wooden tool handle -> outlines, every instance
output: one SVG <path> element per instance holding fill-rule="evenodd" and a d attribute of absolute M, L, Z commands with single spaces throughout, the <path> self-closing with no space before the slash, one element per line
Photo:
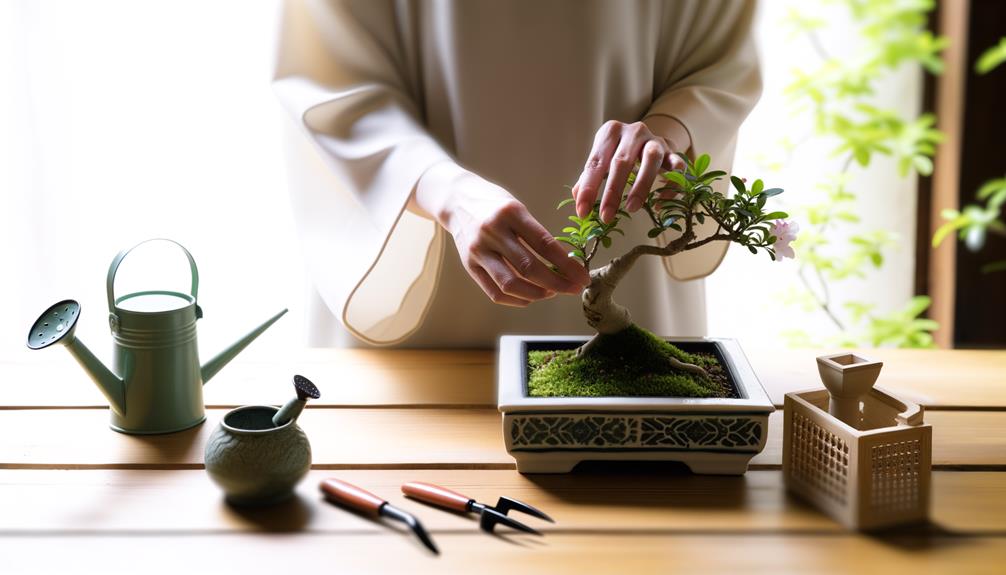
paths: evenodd
<path fill-rule="evenodd" d="M 406 495 L 422 501 L 460 512 L 468 512 L 468 506 L 472 499 L 454 491 L 436 485 L 420 482 L 410 482 L 402 485 L 402 491 Z"/>
<path fill-rule="evenodd" d="M 367 491 L 356 486 L 335 478 L 329 478 L 322 481 L 320 485 L 322 491 L 333 500 L 360 511 L 378 517 L 382 506 L 386 501 Z"/>

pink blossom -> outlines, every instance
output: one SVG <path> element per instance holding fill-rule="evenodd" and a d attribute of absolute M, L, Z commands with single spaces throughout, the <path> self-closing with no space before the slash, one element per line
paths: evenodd
<path fill-rule="evenodd" d="M 784 258 L 795 258 L 795 254 L 793 249 L 790 244 L 795 240 L 799 231 L 799 225 L 795 222 L 784 220 L 777 220 L 772 224 L 770 233 L 777 238 L 773 246 L 780 262 Z"/>

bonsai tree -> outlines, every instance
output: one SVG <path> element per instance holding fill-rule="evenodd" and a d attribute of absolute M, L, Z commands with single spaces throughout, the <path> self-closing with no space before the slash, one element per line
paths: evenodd
<path fill-rule="evenodd" d="M 642 256 L 666 257 L 716 242 L 733 242 L 743 246 L 753 253 L 764 252 L 773 260 L 794 255 L 790 243 L 798 230 L 797 224 L 786 221 L 789 215 L 780 211 L 767 211 L 766 206 L 769 199 L 783 192 L 780 188 L 766 188 L 761 180 L 755 180 L 749 188 L 744 180 L 733 175 L 729 178 L 737 194 L 729 197 L 713 189 L 712 183 L 727 176 L 724 171 L 707 171 L 711 157 L 703 155 L 693 161 L 682 155 L 686 167 L 681 171 L 671 171 L 661 174 L 662 186 L 650 192 L 641 208 L 652 224 L 647 236 L 653 240 L 672 230 L 679 234 L 662 245 L 639 243 L 601 267 L 591 267 L 601 248 L 610 248 L 614 234 L 626 235 L 618 224 L 630 215 L 622 208 L 608 224 L 599 218 L 599 201 L 585 218 L 569 215 L 572 226 L 566 227 L 556 239 L 570 246 L 569 256 L 578 259 L 588 270 L 592 282 L 582 292 L 582 307 L 587 323 L 598 332 L 574 353 L 563 358 L 565 377 L 569 376 L 569 370 L 580 370 L 584 380 L 618 367 L 591 361 L 616 352 L 616 363 L 625 364 L 628 360 L 624 352 L 634 353 L 648 361 L 648 356 L 662 355 L 662 364 L 690 376 L 677 379 L 686 388 L 694 388 L 695 379 L 706 380 L 711 376 L 700 363 L 711 363 L 684 352 L 634 325 L 629 311 L 613 299 L 619 283 Z M 532 371 L 559 358 L 558 353 L 530 357 Z M 699 238 L 697 227 L 709 219 L 717 225 L 713 234 Z M 701 396 L 707 392 L 700 389 L 686 389 L 682 392 Z M 572 204 L 575 200 L 571 198 L 559 203 L 558 209 Z M 635 176 L 630 176 L 627 187 L 633 183 Z"/>

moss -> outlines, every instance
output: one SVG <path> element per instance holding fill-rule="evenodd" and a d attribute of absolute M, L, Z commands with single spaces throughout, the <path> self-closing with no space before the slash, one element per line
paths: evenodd
<path fill-rule="evenodd" d="M 709 354 L 687 353 L 643 329 L 634 325 L 616 334 L 601 336 L 587 356 L 578 359 L 574 350 L 546 351 L 529 351 L 528 356 L 528 394 L 533 397 L 733 397 L 733 389 L 716 357 Z M 676 370 L 668 361 L 669 357 L 698 365 L 706 369 L 710 378 Z"/>

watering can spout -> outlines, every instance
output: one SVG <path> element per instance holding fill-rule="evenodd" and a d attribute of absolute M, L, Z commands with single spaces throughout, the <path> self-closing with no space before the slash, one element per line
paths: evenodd
<path fill-rule="evenodd" d="M 109 369 L 78 339 L 75 338 L 65 345 L 73 356 L 99 388 L 109 402 L 111 409 L 121 416 L 125 416 L 126 411 L 125 390 L 124 380 L 116 375 Z"/>
<path fill-rule="evenodd" d="M 30 349 L 37 350 L 56 345 L 64 345 L 71 354 L 96 384 L 105 396 L 114 412 L 120 416 L 124 416 L 126 411 L 125 388 L 125 381 L 110 370 L 76 337 L 75 333 L 80 313 L 80 304 L 73 300 L 63 300 L 49 307 L 34 323 L 28 336 L 27 345 Z"/>
<path fill-rule="evenodd" d="M 288 311 L 284 309 L 275 315 L 240 339 L 232 345 L 218 354 L 201 367 L 201 374 L 204 385 L 229 362 L 235 357 L 250 343 L 260 335 Z"/>

